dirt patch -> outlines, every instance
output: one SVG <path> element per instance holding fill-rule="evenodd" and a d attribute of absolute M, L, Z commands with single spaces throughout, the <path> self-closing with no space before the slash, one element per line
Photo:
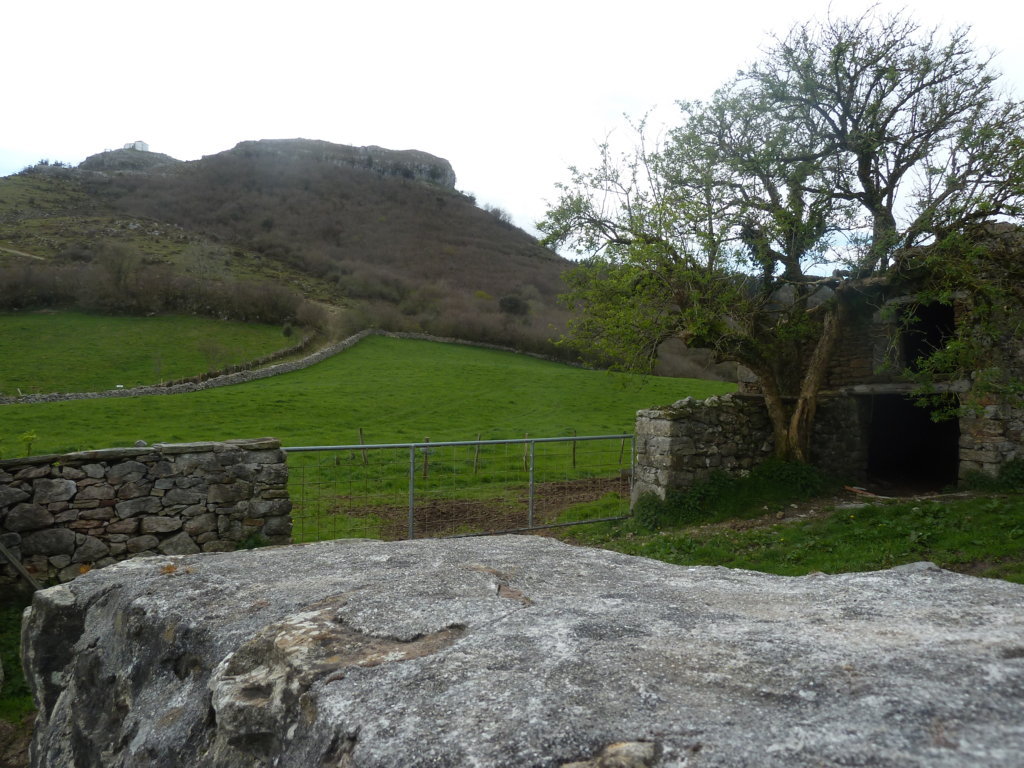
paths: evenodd
<path fill-rule="evenodd" d="M 523 529 L 531 526 L 528 487 L 509 488 L 506 493 L 481 500 L 468 499 L 416 497 L 414 530 L 416 538 L 422 538 L 475 533 L 493 533 Z M 611 493 L 624 500 L 629 498 L 629 477 L 597 478 L 539 483 L 534 486 L 533 526 L 550 524 L 562 513 L 574 505 L 596 501 Z M 336 511 L 353 517 L 376 516 L 383 521 L 381 538 L 389 540 L 406 539 L 408 534 L 408 507 L 403 505 L 370 505 L 354 511 L 342 503 Z"/>

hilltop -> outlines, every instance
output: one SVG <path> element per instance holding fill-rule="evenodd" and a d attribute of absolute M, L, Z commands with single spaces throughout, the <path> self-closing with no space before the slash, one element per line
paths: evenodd
<path fill-rule="evenodd" d="M 474 198 L 456 189 L 456 174 L 448 161 L 417 150 L 396 151 L 375 147 L 349 147 L 321 141 L 296 139 L 245 141 L 231 149 L 193 161 L 181 161 L 164 154 L 125 149 L 94 154 L 76 168 L 42 163 L 0 181 L 0 310 L 62 305 L 109 313 L 189 312 L 272 322 L 333 324 L 339 334 L 370 326 L 455 336 L 553 353 L 549 338 L 558 335 L 568 316 L 556 303 L 568 262 L 513 225 L 503 211 L 478 207 Z"/>

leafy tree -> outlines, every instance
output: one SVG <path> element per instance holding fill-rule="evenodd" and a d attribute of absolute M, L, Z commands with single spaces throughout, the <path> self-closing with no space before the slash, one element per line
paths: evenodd
<path fill-rule="evenodd" d="M 549 245 L 569 245 L 589 257 L 570 273 L 567 302 L 583 310 L 570 329 L 572 343 L 632 370 L 649 369 L 661 342 L 675 336 L 689 344 L 711 347 L 720 359 L 738 360 L 759 376 L 781 457 L 806 460 L 817 399 L 836 340 L 847 318 L 848 297 L 907 272 L 929 243 L 928 259 L 956 264 L 956 249 L 934 247 L 949 242 L 970 226 L 1021 212 L 1024 153 L 1021 104 L 999 94 L 989 60 L 977 56 L 962 28 L 946 38 L 926 32 L 902 15 L 879 19 L 870 13 L 858 19 L 803 24 L 775 41 L 760 61 L 719 90 L 708 103 L 681 103 L 682 121 L 659 147 L 647 148 L 644 122 L 636 126 L 637 147 L 619 156 L 603 145 L 600 163 L 592 170 L 571 169 L 571 179 L 540 225 Z M 847 266 L 826 278 L 813 275 L 825 260 Z"/>

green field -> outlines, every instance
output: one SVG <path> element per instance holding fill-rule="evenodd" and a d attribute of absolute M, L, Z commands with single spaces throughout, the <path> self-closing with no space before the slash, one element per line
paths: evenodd
<path fill-rule="evenodd" d="M 631 376 L 571 367 L 511 353 L 433 342 L 369 337 L 356 346 L 311 368 L 250 383 L 186 394 L 0 406 L 0 451 L 7 458 L 23 453 L 22 434 L 35 432 L 32 453 L 37 454 L 131 445 L 136 442 L 179 442 L 272 436 L 290 446 L 358 443 L 360 427 L 368 443 L 419 441 L 427 437 L 434 441 L 519 438 L 527 433 L 535 437 L 618 433 L 632 430 L 636 411 L 689 396 L 704 397 L 733 390 L 733 384 L 697 380 Z"/>
<path fill-rule="evenodd" d="M 281 327 L 192 316 L 164 316 L 142 317 L 105 316 L 68 312 L 23 312 L 0 314 L 0 394 L 10 396 L 20 393 L 89 392 L 152 384 L 196 375 L 261 357 L 294 344 L 296 339 L 284 337 Z"/>

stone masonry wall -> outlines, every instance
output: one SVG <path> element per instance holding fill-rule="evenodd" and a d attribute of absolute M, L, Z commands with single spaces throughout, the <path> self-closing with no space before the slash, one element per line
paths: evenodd
<path fill-rule="evenodd" d="M 1022 449 L 1024 445 L 1024 411 L 1009 405 L 986 405 L 980 413 L 970 413 L 960 417 L 960 449 L 959 476 L 962 480 L 968 474 L 979 472 L 995 476 L 1005 463 L 1023 456 Z"/>
<path fill-rule="evenodd" d="M 0 461 L 0 540 L 38 580 L 68 581 L 83 572 L 129 558 L 160 554 L 172 555 L 235 550 L 240 542 L 255 538 L 271 543 L 291 543 L 291 503 L 288 497 L 286 458 L 277 439 L 156 445 L 145 447 L 107 449 Z M 14 579 L 18 574 L 2 557 L 1 578 Z"/>
<path fill-rule="evenodd" d="M 633 501 L 649 491 L 664 499 L 667 490 L 683 488 L 708 477 L 716 470 L 735 473 L 747 470 L 771 456 L 774 444 L 770 422 L 761 398 L 755 396 L 726 395 L 702 400 L 687 398 L 662 408 L 638 411 L 636 425 L 636 457 L 633 488 Z"/>
<path fill-rule="evenodd" d="M 667 407 L 638 411 L 636 425 L 636 453 L 633 490 L 633 501 L 649 491 L 664 499 L 667 490 L 684 488 L 707 478 L 716 471 L 740 475 L 773 455 L 775 438 L 762 397 L 754 395 L 732 394 L 702 400 L 686 398 Z M 853 482 L 860 482 L 863 478 L 867 454 L 865 431 L 861 427 L 864 416 L 859 399 L 850 397 L 833 397 L 819 400 L 811 444 L 815 464 L 831 474 Z"/>

